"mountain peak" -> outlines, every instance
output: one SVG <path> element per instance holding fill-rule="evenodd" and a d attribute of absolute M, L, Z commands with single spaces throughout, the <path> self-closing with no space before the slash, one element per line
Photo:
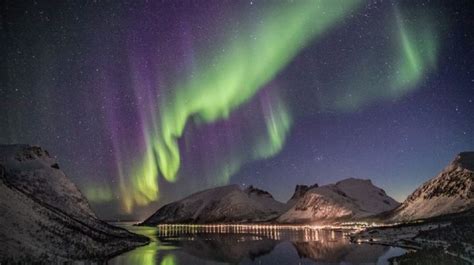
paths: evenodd
<path fill-rule="evenodd" d="M 288 204 L 292 207 L 277 219 L 283 223 L 306 222 L 323 222 L 343 218 L 358 218 L 363 217 L 393 209 L 400 204 L 390 197 L 381 189 L 373 185 L 371 181 L 364 179 L 349 178 L 340 181 L 335 184 L 330 184 L 318 187 L 315 187 L 305 191 L 299 198 L 290 200 Z M 305 187 L 296 187 L 295 193 L 304 191 Z"/>
<path fill-rule="evenodd" d="M 409 220 L 426 218 L 463 211 L 474 206 L 474 152 L 462 152 L 457 155 L 455 159 L 435 177 L 427 181 L 413 192 L 403 203 L 399 208 L 394 211 L 392 219 L 399 220 Z"/>
<path fill-rule="evenodd" d="M 16 188 L 29 195 L 33 195 L 38 199 L 71 215 L 79 214 L 95 217 L 86 199 L 75 185 L 70 181 L 63 171 L 59 169 L 59 166 L 54 158 L 52 158 L 46 150 L 38 146 L 22 144 L 16 145 L 0 145 L 0 168 L 4 168 L 5 173 L 1 177 L 5 183 Z M 61 200 L 57 200 L 57 194 L 69 194 Z"/>
<path fill-rule="evenodd" d="M 205 223 L 228 222 L 257 222 L 266 221 L 275 218 L 286 209 L 286 205 L 275 200 L 269 192 L 250 186 L 243 190 L 237 185 L 230 185 L 208 189 L 192 194 L 185 198 L 163 206 L 141 224 L 146 225 L 155 225 L 159 223 Z"/>
<path fill-rule="evenodd" d="M 45 264 L 68 263 L 73 260 L 104 259 L 135 246 L 146 244 L 148 240 L 144 237 L 133 235 L 125 230 L 117 228 L 97 219 L 88 204 L 87 200 L 59 167 L 47 151 L 38 146 L 26 145 L 0 145 L 0 213 L 0 238 L 2 238 L 2 247 L 0 251 L 0 263 L 30 263 L 35 260 Z"/>
<path fill-rule="evenodd" d="M 268 192 L 264 190 L 257 188 L 252 185 L 249 185 L 244 191 L 245 193 L 249 195 L 266 196 L 272 198 L 274 197 Z"/>
<path fill-rule="evenodd" d="M 470 171 L 474 171 L 474 151 L 468 151 L 466 152 L 462 152 L 458 154 L 452 163 L 455 166 L 470 170 Z"/>
<path fill-rule="evenodd" d="M 0 160 L 3 161 L 11 160 L 13 159 L 19 162 L 28 160 L 45 159 L 49 159 L 51 158 L 48 152 L 39 146 L 23 144 L 12 144 L 10 145 L 2 145 L 0 149 Z"/>
<path fill-rule="evenodd" d="M 351 184 L 362 185 L 373 185 L 371 180 L 369 179 L 363 179 L 351 177 L 349 178 L 347 178 L 339 181 L 334 184 L 338 186 L 343 185 Z"/>
<path fill-rule="evenodd" d="M 299 198 L 303 196 L 308 190 L 319 187 L 320 186 L 316 183 L 314 184 L 309 186 L 307 185 L 297 185 L 295 186 L 295 190 L 292 196 L 289 201 L 298 199 Z"/>

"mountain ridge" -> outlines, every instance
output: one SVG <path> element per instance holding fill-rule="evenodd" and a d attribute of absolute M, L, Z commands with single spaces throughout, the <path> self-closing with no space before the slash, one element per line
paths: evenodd
<path fill-rule="evenodd" d="M 440 215 L 460 212 L 474 207 L 474 152 L 461 152 L 456 157 L 438 176 L 427 181 L 419 187 L 401 204 L 392 198 L 382 189 L 374 185 L 370 179 L 347 178 L 334 183 L 321 186 L 314 184 L 310 186 L 306 185 L 296 185 L 293 194 L 285 205 L 275 200 L 269 192 L 250 186 L 243 190 L 236 184 L 197 192 L 178 201 L 173 202 L 162 207 L 142 224 L 147 224 L 150 218 L 156 219 L 152 224 L 161 223 L 183 222 L 188 223 L 244 222 L 309 223 L 326 223 L 348 221 L 375 220 L 387 222 L 409 221 L 422 218 L 428 218 Z M 239 209 L 250 210 L 253 204 L 260 205 L 255 202 L 264 199 L 279 205 L 269 210 L 253 208 L 254 211 L 260 210 L 257 216 L 248 212 L 239 216 Z M 250 198 L 253 193 L 256 197 L 241 203 L 234 204 L 227 199 L 227 204 L 218 201 L 235 192 L 244 194 Z M 199 207 L 186 207 L 180 202 L 185 201 L 189 204 L 203 194 L 211 199 L 212 203 L 199 201 Z M 187 209 L 186 218 L 173 219 L 174 214 L 183 213 L 183 207 Z M 229 213 L 230 219 L 223 215 L 224 209 L 234 208 L 238 212 Z M 201 211 L 203 207 L 207 207 L 205 212 L 210 213 L 213 218 L 203 218 L 204 215 Z M 220 212 L 219 218 L 216 218 L 215 212 Z M 217 191 L 229 189 L 222 193 Z M 268 212 L 272 213 L 265 217 Z"/>
<path fill-rule="evenodd" d="M 387 204 L 391 207 L 395 207 L 399 203 L 387 196 L 383 190 L 374 186 L 370 180 L 349 178 L 333 184 L 322 186 L 316 184 L 310 185 L 296 185 L 294 193 L 286 204 L 276 201 L 269 192 L 250 186 L 243 190 L 236 184 L 207 189 L 202 191 L 196 192 L 180 200 L 172 202 L 161 207 L 141 224 L 146 225 L 154 225 L 162 223 L 205 223 L 228 222 L 232 223 L 267 222 L 275 222 L 284 223 L 314 221 L 318 219 L 324 219 L 331 220 L 352 215 L 363 216 L 381 212 L 388 209 L 383 207 L 379 209 L 381 204 Z M 305 211 L 309 206 L 301 205 L 315 202 L 307 197 L 311 195 L 321 193 L 320 204 L 310 207 L 331 207 L 335 202 L 337 215 L 333 217 L 302 220 L 292 220 L 291 215 L 300 211 Z M 381 200 L 374 204 L 355 191 L 361 185 L 365 188 L 371 185 L 373 193 L 380 194 Z M 244 209 L 245 213 L 230 212 L 225 209 Z M 257 207 L 265 198 L 264 209 Z M 239 194 L 237 200 L 228 200 L 236 194 Z M 360 206 L 354 197 L 361 201 Z M 338 195 L 338 199 L 330 198 Z M 326 215 L 332 214 L 329 210 Z M 229 216 L 223 215 L 225 211 Z M 247 199 L 241 199 L 247 195 Z M 294 212 L 289 212 L 292 208 Z"/>
<path fill-rule="evenodd" d="M 464 211 L 474 207 L 474 152 L 461 152 L 456 156 L 454 160 L 443 169 L 439 174 L 425 182 L 420 186 L 411 194 L 407 198 L 401 205 L 392 211 L 384 214 L 387 221 L 405 221 L 429 218 Z"/>
<path fill-rule="evenodd" d="M 286 212 L 277 219 L 277 222 L 284 223 L 299 223 L 328 222 L 345 219 L 355 219 L 377 214 L 395 208 L 399 204 L 395 200 L 387 195 L 384 190 L 377 187 L 372 184 L 371 180 L 366 179 L 348 178 L 332 184 L 316 187 L 309 190 Z"/>
<path fill-rule="evenodd" d="M 180 200 L 172 202 L 161 207 L 147 219 L 140 224 L 145 225 L 155 225 L 161 223 L 171 223 L 175 222 L 186 223 L 205 223 L 228 222 L 257 222 L 268 221 L 277 217 L 280 213 L 286 209 L 286 205 L 274 199 L 272 195 L 268 192 L 251 186 L 243 190 L 236 184 L 207 189 L 194 193 Z"/>

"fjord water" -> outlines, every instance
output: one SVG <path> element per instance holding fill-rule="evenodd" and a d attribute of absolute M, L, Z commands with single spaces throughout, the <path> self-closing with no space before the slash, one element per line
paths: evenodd
<path fill-rule="evenodd" d="M 114 224 L 120 226 L 133 232 L 150 237 L 152 241 L 149 245 L 124 253 L 109 260 L 109 264 L 147 264 L 170 265 L 203 264 L 260 264 L 264 265 L 285 264 L 389 264 L 388 258 L 403 255 L 407 251 L 403 249 L 389 246 L 350 243 L 344 232 L 339 230 L 299 228 L 268 226 L 207 226 L 203 227 L 189 226 L 170 226 L 148 227 L 133 226 L 129 223 Z"/>

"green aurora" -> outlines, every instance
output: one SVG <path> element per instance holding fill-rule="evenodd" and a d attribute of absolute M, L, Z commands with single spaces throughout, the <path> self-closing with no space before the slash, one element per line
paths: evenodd
<path fill-rule="evenodd" d="M 334 88 L 330 95 L 323 98 L 320 103 L 324 108 L 342 111 L 354 111 L 375 101 L 396 99 L 417 88 L 417 86 L 429 72 L 435 70 L 438 48 L 437 32 L 429 16 L 421 16 L 420 11 L 410 14 L 402 14 L 396 8 L 393 23 L 387 23 L 387 28 L 392 34 L 392 42 L 382 48 L 390 51 L 376 50 L 371 50 L 360 53 L 359 63 L 351 66 L 343 73 L 350 77 L 343 83 L 333 84 Z M 385 64 L 380 64 L 378 57 L 380 53 L 385 53 L 387 58 Z M 414 24 L 409 21 L 412 16 L 416 16 L 418 23 Z"/>
<path fill-rule="evenodd" d="M 241 30 L 241 38 L 231 39 L 223 46 L 226 53 L 217 55 L 209 60 L 205 58 L 198 68 L 202 70 L 191 79 L 176 85 L 175 89 L 171 90 L 172 94 L 161 103 L 160 118 L 158 129 L 152 137 L 157 156 L 158 166 L 165 179 L 169 181 L 175 181 L 180 164 L 180 157 L 176 139 L 182 136 L 186 124 L 191 117 L 197 117 L 203 122 L 208 123 L 227 118 L 232 111 L 253 97 L 255 93 L 271 80 L 287 65 L 310 40 L 321 34 L 340 20 L 350 10 L 360 1 L 342 1 L 318 1 L 319 5 L 312 1 L 302 1 L 287 5 L 283 5 L 267 11 L 258 27 L 251 25 Z M 270 144 L 281 147 L 284 140 L 281 133 L 277 134 L 272 133 Z M 248 36 L 259 36 L 254 39 Z M 274 150 L 280 148 L 269 148 Z"/>
<path fill-rule="evenodd" d="M 158 98 L 157 112 L 149 115 L 155 119 L 146 123 L 143 129 L 147 148 L 139 159 L 133 162 L 131 169 L 122 169 L 119 187 L 122 204 L 125 211 L 130 213 L 136 205 L 146 205 L 159 199 L 158 178 L 160 174 L 167 182 L 176 182 L 181 165 L 181 155 L 177 141 L 182 137 L 187 124 L 192 122 L 199 126 L 227 119 L 238 108 L 252 99 L 260 90 L 266 86 L 291 62 L 293 58 L 312 42 L 323 39 L 323 34 L 348 17 L 351 11 L 361 6 L 361 1 L 349 1 L 345 0 L 329 1 L 300 1 L 289 3 L 279 3 L 265 10 L 259 23 L 252 23 L 252 19 L 241 19 L 248 22 L 239 25 L 239 36 L 224 36 L 219 52 L 204 50 L 198 50 L 192 77 L 178 81 L 163 95 Z M 392 32 L 391 55 L 386 66 L 374 65 L 370 67 L 349 66 L 349 75 L 344 84 L 335 84 L 329 94 L 319 99 L 320 108 L 341 111 L 351 111 L 378 100 L 398 98 L 413 89 L 435 65 L 438 45 L 434 30 L 428 18 L 424 23 L 413 25 L 405 22 L 402 13 L 396 10 L 392 27 L 388 26 Z M 257 132 L 250 142 L 245 144 L 249 151 L 231 150 L 218 161 L 212 173 L 215 184 L 226 184 L 232 176 L 246 163 L 271 157 L 280 152 L 290 131 L 293 122 L 292 113 L 284 97 L 277 93 L 272 93 L 270 101 L 263 104 L 262 116 L 265 122 L 265 132 Z M 90 200 L 103 202 L 113 198 L 111 188 L 97 186 L 85 192 Z M 378 73 L 374 78 L 374 67 Z"/>
<path fill-rule="evenodd" d="M 180 165 L 180 153 L 177 141 L 183 134 L 184 128 L 191 118 L 197 119 L 202 123 L 211 123 L 218 120 L 228 118 L 231 112 L 250 99 L 282 70 L 306 45 L 343 19 L 348 12 L 356 7 L 362 1 L 350 0 L 338 0 L 334 1 L 300 1 L 286 4 L 281 3 L 265 12 L 257 26 L 251 23 L 242 26 L 239 38 L 228 38 L 221 47 L 227 52 L 208 57 L 204 56 L 197 62 L 199 71 L 191 79 L 178 82 L 161 101 L 158 121 L 144 131 L 152 130 L 147 140 L 149 144 L 141 163 L 132 173 L 134 193 L 130 196 L 130 191 L 122 189 L 124 203 L 127 210 L 131 210 L 134 204 L 143 205 L 158 199 L 157 177 L 159 172 L 169 182 L 175 182 Z M 266 118 L 267 138 L 263 136 L 250 160 L 256 160 L 270 157 L 281 151 L 291 124 L 291 114 L 283 104 L 279 103 Z M 227 161 L 224 172 L 221 172 L 221 183 L 226 182 L 231 174 L 239 169 L 243 161 L 236 159 L 238 161 Z"/>

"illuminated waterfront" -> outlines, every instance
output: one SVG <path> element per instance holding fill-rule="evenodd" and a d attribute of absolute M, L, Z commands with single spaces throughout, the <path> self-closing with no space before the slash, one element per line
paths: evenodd
<path fill-rule="evenodd" d="M 118 256 L 109 261 L 110 264 L 155 264 L 166 265 L 189 264 L 317 264 L 325 263 L 338 264 L 388 264 L 388 258 L 404 254 L 404 249 L 386 246 L 363 244 L 352 244 L 347 236 L 348 232 L 356 230 L 338 227 L 298 225 L 242 224 L 223 224 L 201 225 L 167 224 L 150 227 L 133 226 L 129 224 L 119 224 L 123 227 L 137 233 L 143 234 L 151 238 L 152 242 L 147 246 L 136 249 Z"/>

